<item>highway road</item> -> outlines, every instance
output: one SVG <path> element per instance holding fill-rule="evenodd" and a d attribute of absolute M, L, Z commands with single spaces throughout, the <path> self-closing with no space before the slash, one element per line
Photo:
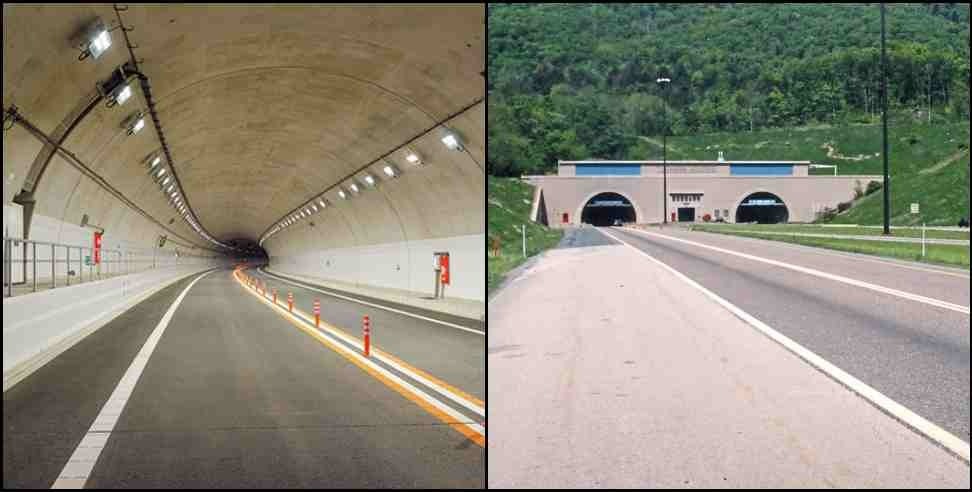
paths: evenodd
<path fill-rule="evenodd" d="M 392 353 L 405 368 L 397 369 L 373 357 L 364 363 L 351 343 L 310 334 L 313 327 L 268 304 L 224 269 L 176 283 L 137 305 L 4 393 L 4 488 L 45 488 L 68 476 L 86 473 L 85 487 L 168 488 L 390 487 L 481 488 L 485 483 L 485 438 L 475 430 L 485 417 L 407 376 L 416 368 L 472 400 L 483 397 L 484 336 L 413 317 L 363 309 L 359 303 L 321 295 L 325 320 L 356 334 L 363 312 L 374 318 L 377 350 Z M 144 371 L 130 383 L 130 397 L 110 413 L 119 391 L 140 360 Z M 310 291 L 294 289 L 301 308 L 310 313 Z M 147 358 L 135 356 L 157 336 L 161 336 Z M 162 333 L 157 330 L 183 292 Z M 84 443 L 103 441 L 93 453 Z M 98 429 L 104 422 L 114 422 L 108 429 Z M 84 459 L 94 461 L 84 473 Z"/>
<path fill-rule="evenodd" d="M 968 271 L 878 260 L 858 255 L 843 254 L 761 240 L 689 231 L 676 227 L 652 228 L 647 234 L 624 228 L 610 228 L 609 233 L 677 270 L 764 323 L 921 416 L 938 425 L 968 443 L 970 434 L 970 339 L 969 324 L 970 284 Z M 680 239 L 812 269 L 957 305 L 958 311 L 817 276 L 672 239 Z"/>

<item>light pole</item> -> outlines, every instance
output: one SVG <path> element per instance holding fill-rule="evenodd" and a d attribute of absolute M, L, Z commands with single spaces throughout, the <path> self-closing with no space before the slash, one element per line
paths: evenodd
<path fill-rule="evenodd" d="M 659 84 L 666 84 L 665 86 L 665 127 L 663 130 L 663 224 L 668 224 L 667 201 L 667 144 L 668 122 L 668 92 L 667 88 L 671 81 L 669 78 L 659 78 L 655 81 Z"/>
<path fill-rule="evenodd" d="M 885 3 L 880 3 L 881 21 L 881 61 L 882 83 L 882 117 L 883 165 L 884 176 L 883 191 L 883 235 L 890 235 L 890 208 L 888 151 L 887 130 L 887 82 L 886 84 L 887 75 L 885 41 Z"/>

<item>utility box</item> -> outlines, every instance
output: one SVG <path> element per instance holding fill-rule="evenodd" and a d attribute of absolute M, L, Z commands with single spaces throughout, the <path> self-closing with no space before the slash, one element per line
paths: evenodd
<path fill-rule="evenodd" d="M 443 298 L 444 296 L 445 285 L 449 285 L 451 280 L 451 275 L 449 259 L 449 252 L 433 252 L 435 276 L 435 291 L 434 298 Z"/>

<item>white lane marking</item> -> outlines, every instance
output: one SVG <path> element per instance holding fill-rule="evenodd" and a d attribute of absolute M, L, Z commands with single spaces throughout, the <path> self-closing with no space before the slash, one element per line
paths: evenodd
<path fill-rule="evenodd" d="M 482 416 L 486 416 L 484 408 L 451 391 L 387 358 L 375 351 L 372 356 L 411 378 L 432 389 L 456 403 Z M 292 316 L 302 319 L 308 326 L 319 331 L 323 329 L 359 350 L 363 350 L 363 342 L 349 335 L 333 329 L 322 319 L 321 328 L 315 327 L 314 320 L 295 308 Z M 262 294 L 256 293 L 265 303 L 273 305 L 272 296 L 266 293 Z M 241 286 L 246 287 L 242 282 Z"/>
<path fill-rule="evenodd" d="M 182 291 L 163 316 L 140 350 L 83 438 L 56 479 L 51 488 L 83 488 L 126 405 L 148 361 L 177 309 L 191 288 L 201 279 L 213 271 L 209 271 L 198 276 Z"/>
<path fill-rule="evenodd" d="M 847 284 L 898 297 L 965 314 L 970 314 L 970 307 L 902 291 L 809 268 L 747 254 L 675 237 L 628 228 L 623 228 L 645 235 L 683 243 L 727 254 L 796 271 L 810 275 Z"/>
<path fill-rule="evenodd" d="M 344 296 L 301 284 L 284 278 L 261 269 L 260 272 L 266 275 L 274 278 L 282 282 L 306 289 L 315 291 L 326 295 L 369 306 L 378 308 L 419 319 L 469 332 L 483 336 L 485 336 L 485 332 L 465 327 L 460 325 L 423 316 L 405 311 Z"/>
<path fill-rule="evenodd" d="M 970 279 L 970 275 L 938 269 L 919 267 L 898 262 L 882 260 L 870 257 L 862 253 L 855 254 L 851 253 L 843 253 L 835 250 L 783 242 L 774 240 L 773 247 L 783 247 L 800 251 L 826 255 L 876 263 L 914 270 L 940 274 L 966 279 Z M 721 236 L 728 236 L 745 241 L 766 243 L 767 239 L 755 238 L 743 236 L 709 231 L 698 230 L 693 232 L 698 232 L 712 234 L 718 234 Z"/>
<path fill-rule="evenodd" d="M 822 358 L 701 285 L 678 271 L 647 253 L 605 231 L 601 231 L 656 263 L 676 277 L 697 289 L 714 301 L 768 337 L 877 407 L 881 410 L 927 438 L 932 440 L 959 457 L 968 464 L 970 460 L 970 445 L 942 428 L 920 416 Z"/>
<path fill-rule="evenodd" d="M 316 330 L 319 334 L 330 342 L 342 353 L 352 357 L 394 382 L 455 419 L 456 423 L 463 424 L 479 434 L 485 436 L 485 428 L 441 401 L 431 396 L 384 368 L 338 341 L 331 334 Z M 268 301 L 267 303 L 274 309 L 297 322 L 302 322 L 299 318 L 281 306 Z M 267 301 L 262 295 L 241 284 L 244 290 L 257 297 Z"/>

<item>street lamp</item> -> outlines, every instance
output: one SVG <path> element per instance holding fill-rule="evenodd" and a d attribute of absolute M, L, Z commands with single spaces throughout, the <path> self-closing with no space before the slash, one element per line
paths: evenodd
<path fill-rule="evenodd" d="M 663 224 L 668 224 L 667 199 L 667 149 L 668 117 L 668 92 L 667 88 L 671 81 L 669 78 L 659 78 L 655 81 L 659 84 L 666 84 L 665 97 L 665 127 L 663 130 Z"/>
<path fill-rule="evenodd" d="M 880 3 L 881 29 L 881 75 L 882 93 L 881 97 L 882 109 L 882 115 L 883 175 L 883 235 L 890 235 L 890 203 L 888 149 L 887 132 L 887 71 L 885 37 L 885 3 Z"/>

